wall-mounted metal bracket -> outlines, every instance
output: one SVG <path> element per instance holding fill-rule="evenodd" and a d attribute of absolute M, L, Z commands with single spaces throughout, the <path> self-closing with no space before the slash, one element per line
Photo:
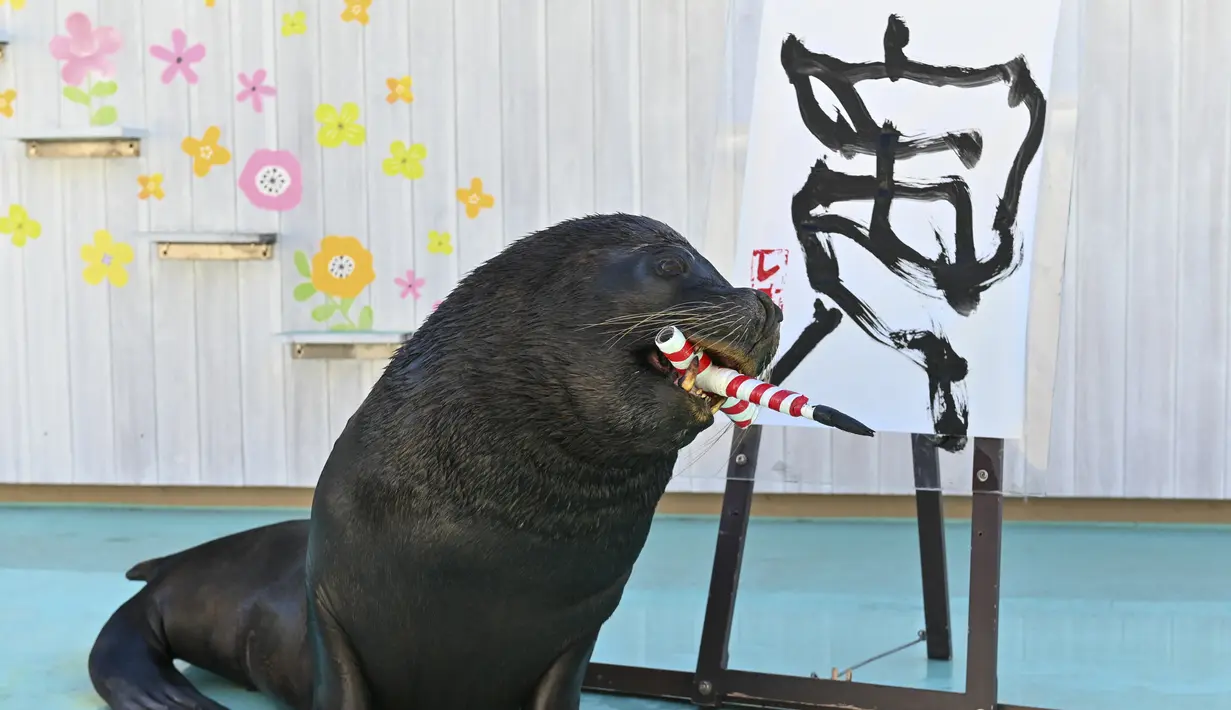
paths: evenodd
<path fill-rule="evenodd" d="M 50 128 L 14 137 L 25 143 L 27 158 L 129 158 L 141 156 L 141 140 L 147 133 L 143 130 L 118 126 L 102 127 L 78 127 Z"/>
<path fill-rule="evenodd" d="M 208 233 L 186 232 L 149 232 L 140 234 L 145 239 L 152 242 L 160 259 L 176 260 L 272 260 L 277 235 L 272 233 Z"/>
<path fill-rule="evenodd" d="M 338 359 L 385 360 L 390 359 L 405 340 L 409 339 L 410 333 L 398 331 L 303 331 L 282 333 L 281 337 L 290 345 L 292 359 Z"/>

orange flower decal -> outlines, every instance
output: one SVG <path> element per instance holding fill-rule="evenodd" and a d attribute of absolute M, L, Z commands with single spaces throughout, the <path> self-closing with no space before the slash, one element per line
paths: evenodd
<path fill-rule="evenodd" d="M 9 89 L 0 93 L 0 115 L 8 118 L 12 118 L 14 114 L 14 110 L 13 103 L 17 95 L 17 91 Z"/>
<path fill-rule="evenodd" d="M 146 200 L 152 197 L 161 201 L 165 196 L 162 186 L 163 175 L 159 173 L 147 175 L 139 175 L 136 180 L 141 188 L 137 197 L 142 200 Z"/>
<path fill-rule="evenodd" d="M 483 192 L 483 184 L 480 178 L 476 177 L 471 180 L 469 189 L 458 188 L 456 192 L 458 201 L 465 205 L 465 213 L 468 218 L 473 219 L 477 217 L 482 209 L 491 208 L 495 201 L 492 195 Z"/>
<path fill-rule="evenodd" d="M 205 177 L 210 171 L 212 167 L 224 165 L 230 162 L 231 156 L 229 150 L 217 144 L 221 134 L 221 129 L 217 126 L 210 126 L 205 132 L 201 139 L 186 137 L 181 144 L 182 151 L 193 158 L 193 172 L 198 177 Z"/>
<path fill-rule="evenodd" d="M 317 291 L 336 298 L 347 299 L 356 298 L 375 278 L 372 254 L 354 236 L 325 236 L 320 243 L 320 250 L 311 258 L 311 283 Z"/>
<path fill-rule="evenodd" d="M 356 21 L 363 25 L 368 25 L 370 17 L 368 13 L 372 0 L 344 0 L 346 5 L 345 9 L 340 16 L 345 21 Z"/>
<path fill-rule="evenodd" d="M 400 100 L 406 103 L 411 103 L 414 98 L 411 88 L 411 76 L 406 76 L 399 78 L 389 78 L 385 81 L 390 92 L 385 99 L 390 105 Z"/>

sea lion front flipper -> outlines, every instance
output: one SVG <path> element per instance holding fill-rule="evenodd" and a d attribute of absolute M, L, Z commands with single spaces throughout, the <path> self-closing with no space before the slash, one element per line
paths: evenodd
<path fill-rule="evenodd" d="M 313 710 L 367 710 L 370 706 L 369 693 L 354 651 L 345 635 L 322 600 L 320 589 L 310 589 L 307 614 L 308 630 L 308 640 L 311 647 L 313 672 L 312 703 Z"/>
<path fill-rule="evenodd" d="M 564 651 L 540 679 L 528 704 L 525 706 L 526 710 L 578 710 L 580 706 L 581 690 L 584 676 L 596 642 L 597 632 L 579 640 Z"/>

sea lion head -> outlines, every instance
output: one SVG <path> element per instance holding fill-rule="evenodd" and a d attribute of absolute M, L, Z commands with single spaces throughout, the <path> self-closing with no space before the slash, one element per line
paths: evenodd
<path fill-rule="evenodd" d="M 766 372 L 779 345 L 780 309 L 760 291 L 733 286 L 675 230 L 651 217 L 609 213 L 568 220 L 520 239 L 464 277 L 403 349 L 430 377 L 440 390 L 429 399 L 441 410 L 486 421 L 488 427 L 519 430 L 523 440 L 550 441 L 567 455 L 599 464 L 674 456 L 713 422 L 721 398 L 683 390 L 671 366 L 655 346 L 655 334 L 673 324 L 717 363 L 753 377 Z"/>

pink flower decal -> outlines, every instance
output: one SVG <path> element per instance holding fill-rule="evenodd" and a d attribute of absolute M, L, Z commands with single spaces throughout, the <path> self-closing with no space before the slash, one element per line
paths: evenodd
<path fill-rule="evenodd" d="M 93 27 L 91 20 L 84 13 L 74 12 L 67 17 L 65 25 L 68 35 L 54 35 L 49 45 L 51 53 L 56 60 L 64 62 L 61 73 L 64 82 L 74 86 L 79 86 L 91 70 L 104 78 L 114 76 L 115 68 L 109 58 L 122 46 L 122 39 L 118 31 L 111 27 Z"/>
<path fill-rule="evenodd" d="M 425 279 L 421 278 L 417 278 L 413 270 L 408 270 L 404 277 L 395 278 L 395 283 L 402 288 L 400 296 L 404 299 L 409 295 L 413 295 L 416 300 L 420 298 L 421 294 L 420 289 L 425 286 Z"/>
<path fill-rule="evenodd" d="M 276 88 L 263 84 L 267 74 L 265 69 L 257 69 L 250 80 L 244 72 L 238 73 L 238 79 L 243 88 L 236 96 L 237 102 L 243 102 L 251 98 L 253 109 L 258 113 L 262 112 L 263 108 L 262 96 L 276 96 Z"/>
<path fill-rule="evenodd" d="M 261 209 L 276 211 L 284 211 L 292 209 L 300 203 L 303 189 L 300 163 L 289 151 L 261 149 L 252 154 L 245 165 L 238 179 L 240 189 L 254 206 Z"/>
<path fill-rule="evenodd" d="M 168 66 L 161 75 L 161 81 L 165 84 L 169 84 L 177 74 L 181 74 L 189 84 L 197 84 L 198 76 L 191 65 L 201 61 L 206 53 L 205 47 L 199 43 L 191 47 L 187 47 L 187 37 L 184 31 L 177 29 L 172 32 L 172 47 L 168 48 L 158 45 L 151 45 L 150 54 L 156 58 L 168 62 Z"/>

